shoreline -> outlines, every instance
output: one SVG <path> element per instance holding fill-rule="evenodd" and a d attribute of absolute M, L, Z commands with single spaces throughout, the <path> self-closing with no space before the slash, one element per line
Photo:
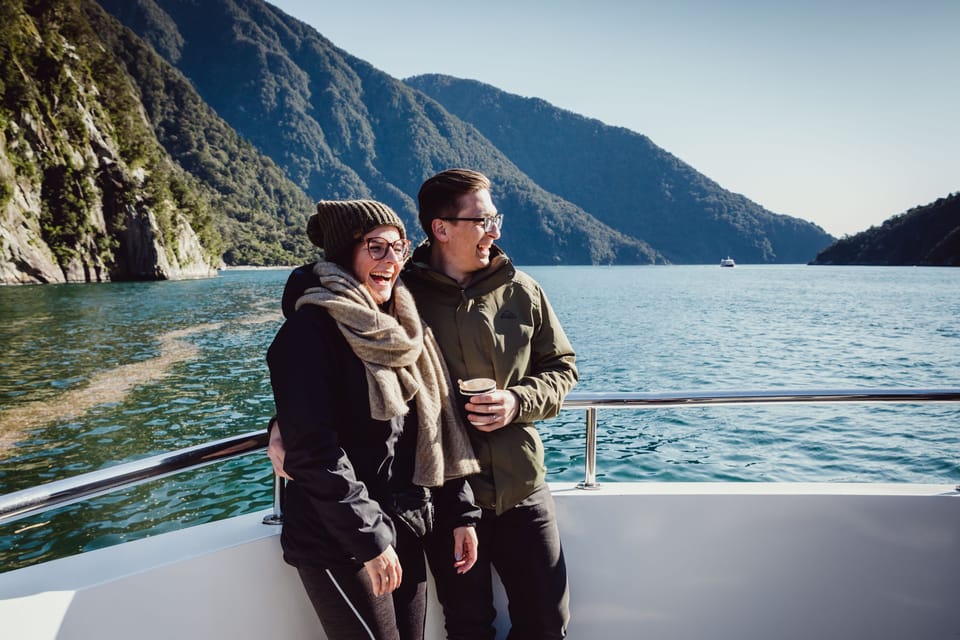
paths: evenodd
<path fill-rule="evenodd" d="M 235 265 L 233 266 L 224 266 L 217 269 L 220 271 L 256 270 L 290 270 L 295 269 L 298 265 L 283 266 L 285 265 L 277 266 L 267 266 L 245 265 Z"/>

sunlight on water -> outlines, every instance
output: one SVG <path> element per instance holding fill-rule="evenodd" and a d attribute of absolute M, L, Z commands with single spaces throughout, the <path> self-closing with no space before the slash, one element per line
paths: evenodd
<path fill-rule="evenodd" d="M 21 438 L 23 432 L 56 421 L 76 420 L 93 406 L 121 402 L 131 390 L 139 386 L 156 382 L 165 376 L 174 364 L 196 358 L 200 351 L 197 347 L 180 339 L 195 333 L 219 329 L 221 325 L 214 323 L 171 332 L 159 337 L 159 356 L 144 361 L 124 365 L 94 374 L 86 385 L 45 400 L 30 401 L 0 412 L 0 458 L 4 455 L 12 443 Z"/>

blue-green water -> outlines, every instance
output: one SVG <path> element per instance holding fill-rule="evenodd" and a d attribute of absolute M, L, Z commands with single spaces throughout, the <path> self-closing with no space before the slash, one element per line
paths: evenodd
<path fill-rule="evenodd" d="M 274 409 L 263 355 L 280 323 L 279 302 L 286 270 L 237 270 L 203 281 L 0 288 L 0 494 L 168 450 L 262 428 Z M 935 387 L 960 385 L 960 269 L 770 266 L 684 267 L 542 267 L 526 269 L 542 283 L 577 351 L 581 378 L 578 390 L 652 391 L 780 388 Z M 723 481 L 959 482 L 960 474 L 960 409 L 955 405 L 820 405 L 812 406 L 723 407 L 600 413 L 599 480 Z M 0 526 L 0 570 L 267 507 L 271 501 L 271 471 L 265 456 L 254 455 Z M 579 480 L 583 474 L 584 421 L 581 412 L 567 411 L 542 426 L 551 480 Z"/>

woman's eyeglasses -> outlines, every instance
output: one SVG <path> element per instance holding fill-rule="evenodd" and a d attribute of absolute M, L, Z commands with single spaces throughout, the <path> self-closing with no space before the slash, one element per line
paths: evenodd
<path fill-rule="evenodd" d="M 366 248 L 368 253 L 373 260 L 380 260 L 386 257 L 388 248 L 391 248 L 398 259 L 403 260 L 407 257 L 410 251 L 411 242 L 407 239 L 401 239 L 391 242 L 381 237 L 366 238 Z"/>
<path fill-rule="evenodd" d="M 491 233 L 495 226 L 498 230 L 502 230 L 503 224 L 503 214 L 497 214 L 492 216 L 478 217 L 440 217 L 441 220 L 450 221 L 470 221 L 478 223 L 482 226 L 485 233 Z"/>

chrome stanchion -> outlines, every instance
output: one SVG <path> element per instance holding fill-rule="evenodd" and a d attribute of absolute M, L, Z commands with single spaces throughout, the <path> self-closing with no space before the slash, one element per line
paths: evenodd
<path fill-rule="evenodd" d="M 600 485 L 596 481 L 596 459 L 597 437 L 597 411 L 595 407 L 590 407 L 586 409 L 586 430 L 585 465 L 585 480 L 577 485 L 579 489 L 599 489 Z"/>
<path fill-rule="evenodd" d="M 282 511 L 285 494 L 286 484 L 285 480 L 281 476 L 274 474 L 274 490 L 273 513 L 268 515 L 263 518 L 263 524 L 272 525 L 282 525 L 283 521 L 283 511 Z"/>

